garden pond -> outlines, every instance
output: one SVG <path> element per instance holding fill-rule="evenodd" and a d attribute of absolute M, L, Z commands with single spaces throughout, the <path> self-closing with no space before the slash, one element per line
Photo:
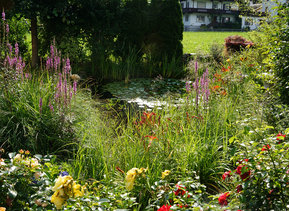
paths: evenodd
<path fill-rule="evenodd" d="M 135 104 L 139 108 L 147 108 L 147 110 L 154 108 L 160 109 L 164 106 L 169 102 L 173 103 L 176 105 L 183 104 L 185 101 L 183 96 L 186 92 L 185 85 L 185 81 L 182 80 L 157 78 L 153 79 L 143 78 L 133 79 L 127 83 L 123 82 L 115 82 L 109 83 L 101 87 L 101 92 L 105 94 L 103 98 L 108 95 L 110 98 L 117 99 L 129 104 Z"/>

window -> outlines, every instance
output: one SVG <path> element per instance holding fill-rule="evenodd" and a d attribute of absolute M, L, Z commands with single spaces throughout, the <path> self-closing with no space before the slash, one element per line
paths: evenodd
<path fill-rule="evenodd" d="M 205 16 L 198 15 L 197 18 L 197 22 L 200 23 L 204 23 L 205 21 Z"/>
<path fill-rule="evenodd" d="M 213 4 L 212 8 L 214 9 L 218 9 L 218 2 L 213 2 Z"/>
<path fill-rule="evenodd" d="M 181 7 L 184 8 L 186 8 L 183 6 L 185 6 L 183 2 L 181 2 Z"/>
<path fill-rule="evenodd" d="M 206 2 L 197 2 L 197 8 L 206 8 Z"/>
<path fill-rule="evenodd" d="M 189 15 L 187 14 L 185 14 L 185 21 L 188 22 L 189 20 Z"/>
<path fill-rule="evenodd" d="M 189 2 L 190 1 L 186 1 L 186 8 L 189 8 L 190 7 Z"/>
<path fill-rule="evenodd" d="M 223 17 L 222 19 L 222 23 L 229 23 L 230 22 L 230 18 L 228 17 Z"/>

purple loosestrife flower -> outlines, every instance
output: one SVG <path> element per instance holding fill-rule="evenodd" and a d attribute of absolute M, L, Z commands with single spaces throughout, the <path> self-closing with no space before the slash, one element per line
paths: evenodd
<path fill-rule="evenodd" d="M 39 101 L 39 111 L 41 115 L 42 112 L 42 98 L 40 98 Z"/>
<path fill-rule="evenodd" d="M 6 32 L 8 35 L 9 31 L 9 26 L 10 25 L 6 24 Z"/>
<path fill-rule="evenodd" d="M 2 16 L 2 20 L 5 21 L 6 20 L 5 17 L 5 13 L 3 9 Z"/>
<path fill-rule="evenodd" d="M 25 73 L 25 77 L 26 79 L 30 79 L 30 74 L 29 73 Z"/>
<path fill-rule="evenodd" d="M 47 57 L 46 64 L 46 70 L 49 70 L 51 66 L 51 62 L 50 57 Z"/>
<path fill-rule="evenodd" d="M 19 51 L 19 47 L 17 41 L 15 44 L 15 56 L 18 57 Z"/>
<path fill-rule="evenodd" d="M 52 44 L 50 47 L 50 53 L 52 59 L 54 56 L 54 46 Z"/>
<path fill-rule="evenodd" d="M 69 73 L 71 69 L 70 62 L 69 58 L 66 59 L 65 72 L 68 74 Z"/>
<path fill-rule="evenodd" d="M 198 62 L 196 60 L 195 65 L 195 74 L 197 78 L 198 76 Z"/>
<path fill-rule="evenodd" d="M 49 107 L 51 111 L 55 111 L 54 110 L 53 104 L 52 106 L 50 99 L 49 101 Z"/>
<path fill-rule="evenodd" d="M 196 107 L 198 110 L 198 106 L 199 94 L 199 82 L 198 78 L 197 78 L 194 84 L 194 88 L 196 92 L 196 98 L 195 99 Z"/>
<path fill-rule="evenodd" d="M 9 55 L 12 55 L 12 45 L 9 43 L 7 43 L 7 46 L 9 50 Z"/>

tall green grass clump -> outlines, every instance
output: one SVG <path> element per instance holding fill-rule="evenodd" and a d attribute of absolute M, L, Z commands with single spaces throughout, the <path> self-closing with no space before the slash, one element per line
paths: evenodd
<path fill-rule="evenodd" d="M 148 184 L 152 184 L 160 179 L 162 171 L 169 170 L 176 175 L 188 176 L 199 175 L 199 181 L 206 185 L 213 192 L 220 188 L 219 177 L 230 165 L 230 158 L 235 150 L 232 139 L 241 127 L 237 121 L 244 119 L 247 113 L 255 113 L 256 105 L 250 104 L 251 112 L 245 105 L 251 101 L 252 97 L 248 91 L 251 86 L 248 79 L 237 73 L 238 68 L 227 62 L 223 66 L 213 72 L 199 70 L 197 62 L 195 66 L 194 82 L 187 81 L 186 92 L 183 103 L 175 104 L 168 98 L 162 110 L 156 109 L 138 113 L 131 113 L 129 108 L 124 107 L 122 111 L 115 111 L 114 116 L 127 117 L 118 122 L 111 117 L 104 118 L 102 127 L 91 115 L 87 120 L 83 133 L 86 138 L 77 154 L 75 165 L 76 174 L 82 177 L 102 178 L 105 174 L 107 179 L 115 177 L 120 169 L 125 172 L 133 168 L 148 168 L 146 174 L 149 178 Z"/>

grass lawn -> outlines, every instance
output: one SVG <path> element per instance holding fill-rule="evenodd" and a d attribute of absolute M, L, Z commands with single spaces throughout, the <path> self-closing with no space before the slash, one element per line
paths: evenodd
<path fill-rule="evenodd" d="M 209 52 L 210 50 L 210 46 L 214 43 L 216 43 L 223 44 L 226 37 L 233 35 L 239 35 L 249 39 L 249 33 L 247 32 L 184 32 L 183 35 L 183 39 L 182 43 L 184 48 L 184 53 L 196 53 L 201 51 L 205 52 Z"/>

